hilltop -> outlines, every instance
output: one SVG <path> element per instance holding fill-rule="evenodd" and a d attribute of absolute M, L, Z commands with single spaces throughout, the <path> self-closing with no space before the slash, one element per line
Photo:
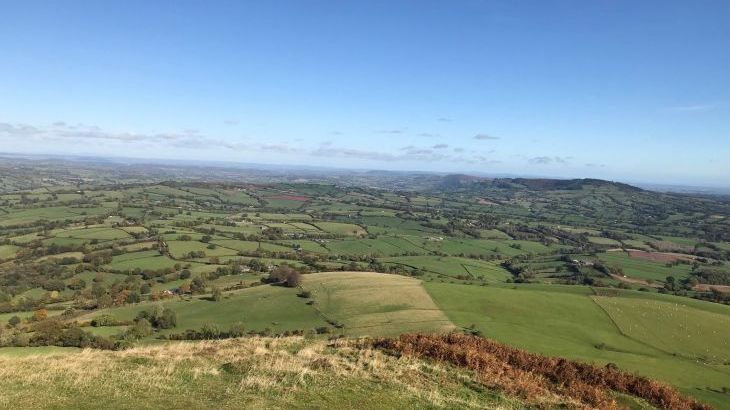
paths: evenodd
<path fill-rule="evenodd" d="M 600 180 L 489 179 L 455 176 L 362 173 L 358 176 L 331 175 L 329 180 L 311 181 L 301 175 L 284 182 L 255 174 L 236 180 L 247 172 L 204 169 L 177 171 L 169 166 L 145 176 L 131 168 L 65 168 L 59 173 L 50 162 L 37 171 L 30 165 L 11 169 L 1 188 L 12 192 L 0 195 L 0 354 L 25 355 L 77 346 L 119 351 L 184 341 L 247 337 L 302 336 L 316 344 L 330 339 L 397 338 L 406 333 L 440 335 L 451 332 L 479 335 L 534 353 L 619 369 L 668 383 L 688 395 L 719 408 L 728 408 L 730 342 L 723 332 L 730 324 L 730 218 L 730 205 L 716 198 L 656 193 Z M 445 180 L 457 187 L 448 190 L 432 188 Z M 123 353 L 97 352 L 114 358 Z"/>
<path fill-rule="evenodd" d="M 85 350 L 16 357 L 0 352 L 0 407 L 92 409 L 103 403 L 105 408 L 202 408 L 206 407 L 227 408 L 352 408 L 371 409 L 394 408 L 489 408 L 516 409 L 528 407 L 609 408 L 627 407 L 641 409 L 655 408 L 699 410 L 706 408 L 659 383 L 625 374 L 610 368 L 600 368 L 533 355 L 476 337 L 454 335 L 442 337 L 406 335 L 394 340 L 310 340 L 299 337 L 275 338 L 250 338 L 193 342 L 179 342 L 139 347 L 117 352 Z"/>

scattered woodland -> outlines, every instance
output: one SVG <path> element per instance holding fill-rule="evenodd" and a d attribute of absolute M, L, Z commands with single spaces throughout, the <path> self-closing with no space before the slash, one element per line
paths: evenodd
<path fill-rule="evenodd" d="M 730 201 L 721 197 L 657 193 L 618 183 L 596 180 L 491 179 L 456 175 L 441 176 L 368 174 L 312 176 L 259 174 L 246 178 L 243 170 L 212 172 L 164 167 L 158 174 L 136 168 L 97 167 L 25 165 L 4 163 L 0 185 L 0 361 L 13 368 L 35 357 L 72 358 L 84 349 L 113 368 L 131 360 L 151 366 L 174 349 L 188 352 L 199 348 L 190 343 L 207 343 L 219 350 L 236 343 L 294 344 L 323 356 L 308 356 L 300 378 L 315 377 L 311 389 L 324 380 L 314 376 L 330 368 L 342 372 L 354 359 L 335 359 L 337 348 L 351 355 L 375 355 L 394 366 L 384 389 L 399 389 L 396 374 L 405 370 L 391 363 L 391 354 L 451 375 L 467 372 L 480 388 L 450 384 L 438 399 L 411 388 L 412 405 L 440 407 L 478 407 L 480 402 L 509 408 L 541 402 L 570 407 L 730 408 Z M 204 379 L 224 373 L 261 390 L 280 375 L 262 375 L 260 380 L 211 352 L 210 362 L 199 364 Z M 306 383 L 285 376 L 293 391 L 285 399 L 258 394 L 261 405 L 290 405 Z M 504 365 L 525 385 L 508 385 L 485 374 Z M 345 383 L 343 389 L 359 389 L 376 379 L 371 368 Z M 449 348 L 467 343 L 484 354 L 482 367 L 474 368 L 470 353 Z M 496 347 L 531 360 L 536 368 L 501 356 Z M 22 403 L 21 385 L 2 386 Z M 583 376 L 549 373 L 539 366 L 564 369 Z M 435 377 L 422 369 L 425 386 Z M 235 407 L 239 397 L 218 405 Z M 590 377 L 613 381 L 597 385 Z M 205 397 L 190 396 L 192 406 Z"/>

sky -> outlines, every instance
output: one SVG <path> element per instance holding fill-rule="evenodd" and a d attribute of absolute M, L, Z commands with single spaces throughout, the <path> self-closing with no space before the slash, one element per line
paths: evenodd
<path fill-rule="evenodd" d="M 0 152 L 90 155 L 378 169 L 600 178 L 623 181 L 720 186 L 730 185 L 730 1 L 714 1 L 605 1 L 348 0 L 186 1 L 0 1 Z"/>

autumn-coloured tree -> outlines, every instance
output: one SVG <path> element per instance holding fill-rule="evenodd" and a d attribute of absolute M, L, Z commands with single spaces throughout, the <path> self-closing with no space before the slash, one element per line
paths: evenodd
<path fill-rule="evenodd" d="M 183 282 L 179 287 L 179 291 L 184 294 L 190 293 L 191 291 L 191 287 L 189 282 Z"/>
<path fill-rule="evenodd" d="M 282 265 L 273 270 L 269 276 L 268 281 L 275 283 L 280 283 L 288 287 L 298 287 L 301 283 L 301 273 L 296 269 L 290 266 L 286 265 Z"/>
<path fill-rule="evenodd" d="M 130 291 L 125 289 L 118 293 L 115 299 L 114 300 L 114 305 L 115 305 L 119 306 L 124 304 L 127 300 L 129 296 Z"/>
<path fill-rule="evenodd" d="M 37 309 L 33 314 L 33 320 L 36 321 L 41 321 L 47 318 L 48 316 L 48 311 L 45 309 Z"/>

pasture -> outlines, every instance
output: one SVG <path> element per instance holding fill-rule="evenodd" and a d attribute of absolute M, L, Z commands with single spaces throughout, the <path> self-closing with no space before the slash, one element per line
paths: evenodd
<path fill-rule="evenodd" d="M 677 280 L 688 276 L 692 266 L 686 264 L 682 264 L 675 266 L 667 267 L 665 263 L 656 262 L 630 257 L 627 252 L 608 252 L 597 255 L 599 259 L 608 266 L 616 266 L 621 268 L 627 277 L 639 279 L 663 282 L 667 276 L 674 276 Z"/>
<path fill-rule="evenodd" d="M 620 317 L 615 323 L 613 317 L 645 304 L 640 292 L 624 291 L 628 297 L 600 298 L 600 305 L 590 288 L 555 285 L 488 286 L 484 287 L 429 282 L 424 285 L 436 303 L 455 325 L 466 328 L 473 325 L 487 337 L 535 352 L 602 364 L 615 363 L 622 369 L 662 380 L 679 387 L 682 391 L 721 408 L 726 407 L 725 395 L 719 391 L 730 385 L 730 370 L 727 365 L 702 363 L 694 357 L 676 356 L 675 352 L 683 352 L 694 356 L 701 353 L 706 357 L 724 357 L 727 353 L 727 345 L 720 339 L 728 339 L 721 329 L 727 329 L 728 315 L 713 314 L 714 306 L 707 302 L 698 302 L 698 306 L 708 308 L 698 311 L 688 310 L 683 312 L 689 318 L 701 317 L 705 322 L 693 326 L 692 331 L 716 331 L 720 333 L 705 340 L 699 337 L 693 339 L 694 347 L 688 348 L 684 326 L 689 324 L 680 320 L 673 323 L 667 312 L 659 314 L 662 306 L 646 311 L 642 323 L 645 330 L 637 329 L 625 334 L 619 325 L 627 326 L 629 317 Z M 603 304 L 609 305 L 613 315 L 609 315 L 603 308 Z M 633 316 L 642 316 L 642 311 L 629 313 Z M 676 303 L 681 303 L 682 298 L 670 297 Z M 661 328 L 670 325 L 665 331 Z"/>
<path fill-rule="evenodd" d="M 433 302 L 421 285 L 420 281 L 406 277 L 369 272 L 324 272 L 305 276 L 303 287 L 312 293 L 315 308 L 326 318 L 342 325 L 342 331 L 348 336 L 389 336 L 407 332 L 430 332 L 442 333 L 454 329 L 453 325 Z"/>

